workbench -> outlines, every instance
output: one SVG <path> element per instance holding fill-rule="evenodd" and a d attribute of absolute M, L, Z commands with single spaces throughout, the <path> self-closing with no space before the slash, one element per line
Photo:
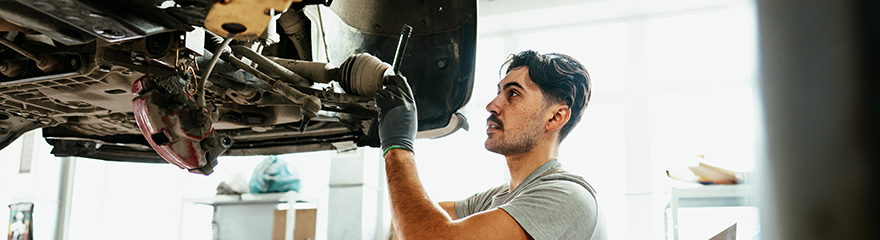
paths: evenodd
<path fill-rule="evenodd" d="M 752 206 L 757 207 L 755 188 L 751 185 L 740 184 L 738 185 L 710 185 L 690 187 L 672 187 L 670 193 L 670 201 L 666 208 L 668 208 L 672 219 L 671 224 L 673 235 L 673 240 L 679 240 L 679 231 L 678 222 L 679 218 L 678 209 L 683 208 L 727 207 Z M 666 232 L 667 240 L 670 235 Z M 667 231 L 670 227 L 666 226 Z"/>
<path fill-rule="evenodd" d="M 214 197 L 189 199 L 185 201 L 197 204 L 213 206 L 214 210 L 212 226 L 215 239 L 294 239 L 296 226 L 310 226 L 311 237 L 314 238 L 315 225 L 314 218 L 310 218 L 311 223 L 298 223 L 295 210 L 310 209 L 317 209 L 318 205 L 317 200 L 301 197 L 297 192 L 291 191 L 284 193 L 250 194 L 230 195 L 218 195 Z M 275 215 L 276 210 L 286 210 L 286 220 L 282 221 L 283 231 L 277 225 Z"/>

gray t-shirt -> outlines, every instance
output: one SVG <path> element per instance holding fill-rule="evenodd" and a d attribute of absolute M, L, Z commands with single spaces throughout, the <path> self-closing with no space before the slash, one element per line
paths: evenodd
<path fill-rule="evenodd" d="M 515 219 L 524 230 L 533 238 L 537 240 L 550 239 L 573 239 L 602 240 L 606 239 L 606 233 L 604 219 L 598 208 L 595 190 L 581 177 L 561 170 L 561 164 L 555 159 L 544 164 L 532 172 L 523 182 L 510 193 L 508 183 L 503 184 L 455 203 L 456 218 L 461 219 L 470 215 L 498 207 L 502 209 Z"/>

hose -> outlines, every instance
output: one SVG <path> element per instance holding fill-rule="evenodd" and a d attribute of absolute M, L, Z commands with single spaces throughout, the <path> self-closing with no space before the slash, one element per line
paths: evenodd
<path fill-rule="evenodd" d="M 205 85 L 210 74 L 221 55 L 233 39 L 236 33 L 230 33 L 227 37 L 219 46 L 215 46 L 212 58 L 199 80 L 199 84 L 197 86 L 197 97 L 196 95 L 197 102 L 197 106 L 201 108 L 205 108 Z M 215 34 L 211 37 L 216 36 Z"/>
<path fill-rule="evenodd" d="M 221 47 L 222 43 L 225 39 L 222 37 L 214 33 L 209 31 L 205 31 L 205 38 L 206 36 L 204 48 L 211 52 L 213 52 L 212 53 L 217 51 L 217 49 L 226 49 L 226 51 L 232 51 L 230 50 L 232 49 L 227 46 L 225 47 Z"/>

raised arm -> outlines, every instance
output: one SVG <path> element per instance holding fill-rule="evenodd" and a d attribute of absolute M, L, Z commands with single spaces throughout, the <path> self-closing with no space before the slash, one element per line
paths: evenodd
<path fill-rule="evenodd" d="M 529 239 L 528 235 L 512 217 L 503 210 L 498 208 L 475 214 L 460 220 L 454 220 L 448 215 L 450 211 L 431 201 L 420 182 L 416 169 L 413 152 L 402 149 L 391 149 L 385 154 L 387 180 L 395 231 L 401 239 Z M 454 216 L 454 204 L 450 215 Z"/>
<path fill-rule="evenodd" d="M 528 239 L 527 234 L 513 218 L 503 210 L 498 208 L 476 214 L 460 220 L 453 221 L 454 213 L 454 203 L 451 213 L 430 199 L 420 182 L 415 164 L 413 144 L 417 129 L 417 110 L 409 88 L 404 79 L 396 79 L 398 83 L 376 93 L 375 99 L 379 112 L 379 135 L 385 161 L 388 187 L 395 230 L 402 239 Z"/>

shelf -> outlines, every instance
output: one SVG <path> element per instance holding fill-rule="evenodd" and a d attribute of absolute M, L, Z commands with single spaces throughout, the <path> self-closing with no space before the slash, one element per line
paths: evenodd
<path fill-rule="evenodd" d="M 297 192 L 292 191 L 285 193 L 248 194 L 232 195 L 217 195 L 213 197 L 205 198 L 197 198 L 185 199 L 186 202 L 190 202 L 198 204 L 209 205 L 223 205 L 246 204 L 256 204 L 279 203 L 287 203 L 289 199 L 297 199 L 295 203 L 317 203 L 316 199 L 302 198 Z"/>

